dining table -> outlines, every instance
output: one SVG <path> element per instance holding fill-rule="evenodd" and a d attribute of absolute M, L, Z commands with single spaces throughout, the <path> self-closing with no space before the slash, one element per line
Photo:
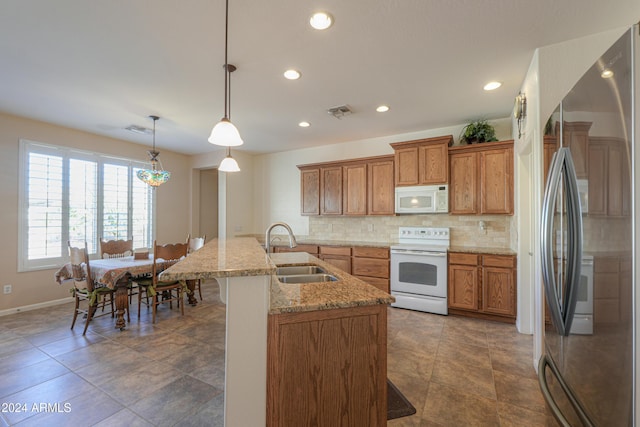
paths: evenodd
<path fill-rule="evenodd" d="M 96 287 L 106 286 L 111 289 L 115 289 L 116 328 L 124 330 L 126 325 L 124 314 L 129 305 L 128 292 L 128 285 L 130 280 L 151 275 L 154 263 L 153 254 L 145 258 L 139 259 L 133 256 L 89 260 L 90 268 L 92 278 Z M 55 274 L 56 283 L 62 284 L 67 280 L 72 278 L 72 268 L 70 263 L 65 263 Z M 188 304 L 193 305 L 198 304 L 194 292 L 196 280 L 185 280 L 187 289 Z M 176 262 L 157 261 L 157 271 L 164 271 Z"/>

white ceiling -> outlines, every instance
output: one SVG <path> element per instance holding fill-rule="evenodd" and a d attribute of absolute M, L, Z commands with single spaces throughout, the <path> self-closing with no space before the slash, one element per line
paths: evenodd
<path fill-rule="evenodd" d="M 456 125 L 480 118 L 501 118 L 509 115 L 535 48 L 633 24 L 640 19 L 640 0 L 328 0 L 311 1 L 289 0 L 270 1 L 230 0 L 229 62 L 239 67 L 232 79 L 232 118 L 246 143 L 238 149 L 260 154 Z M 151 136 L 139 136 L 123 129 L 130 124 L 151 127 L 150 113 L 162 117 L 157 124 L 157 147 L 192 155 L 221 149 L 206 142 L 211 128 L 223 116 L 224 0 L 121 0 L 99 1 L 73 0 L 4 0 L 0 6 L 0 111 L 147 145 L 151 144 Z M 336 24 L 321 33 L 308 26 L 309 15 L 319 9 L 333 13 Z M 341 121 L 327 114 L 327 108 L 348 103 L 355 112 Z M 301 70 L 301 80 L 287 81 L 281 75 L 288 66 Z M 484 92 L 481 87 L 490 80 L 502 81 L 504 86 L 493 92 Z M 392 107 L 386 114 L 375 113 L 375 106 L 385 103 Z M 306 130 L 296 126 L 302 119 L 312 123 Z"/>

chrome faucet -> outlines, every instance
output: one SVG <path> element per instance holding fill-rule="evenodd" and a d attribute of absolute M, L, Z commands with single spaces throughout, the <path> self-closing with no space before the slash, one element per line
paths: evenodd
<path fill-rule="evenodd" d="M 270 225 L 267 229 L 265 235 L 265 247 L 267 254 L 270 252 L 271 240 L 271 232 L 276 226 L 281 226 L 287 230 L 289 237 L 289 246 L 292 248 L 297 246 L 297 243 L 291 227 L 287 224 L 283 222 L 278 222 Z"/>

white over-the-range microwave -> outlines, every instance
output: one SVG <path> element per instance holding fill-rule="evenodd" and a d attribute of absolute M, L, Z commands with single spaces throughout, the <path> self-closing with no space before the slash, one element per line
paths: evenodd
<path fill-rule="evenodd" d="M 448 213 L 448 185 L 427 185 L 421 186 L 395 187 L 395 212 L 399 214 Z"/>

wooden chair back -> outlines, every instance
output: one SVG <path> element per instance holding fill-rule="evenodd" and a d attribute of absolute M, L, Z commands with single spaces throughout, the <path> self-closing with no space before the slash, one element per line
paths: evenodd
<path fill-rule="evenodd" d="M 201 237 L 194 237 L 192 238 L 189 233 L 187 240 L 189 247 L 188 253 L 190 253 L 194 252 L 204 246 L 204 245 L 206 241 L 206 234 Z"/>
<path fill-rule="evenodd" d="M 157 282 L 157 274 L 161 271 L 158 271 L 158 264 L 163 261 L 164 264 L 164 268 L 166 268 L 187 256 L 189 245 L 186 243 L 182 243 L 159 245 L 154 240 L 154 253 L 153 276 L 154 286 Z"/>
<path fill-rule="evenodd" d="M 70 262 L 72 269 L 72 279 L 77 290 L 78 289 L 87 289 L 89 293 L 94 291 L 94 284 L 91 275 L 89 259 L 86 241 L 85 240 L 84 247 L 73 247 L 70 242 L 68 242 Z"/>
<path fill-rule="evenodd" d="M 100 248 L 101 258 L 117 258 L 129 256 L 133 256 L 133 239 L 125 240 L 105 240 L 102 238 L 100 238 Z"/>

